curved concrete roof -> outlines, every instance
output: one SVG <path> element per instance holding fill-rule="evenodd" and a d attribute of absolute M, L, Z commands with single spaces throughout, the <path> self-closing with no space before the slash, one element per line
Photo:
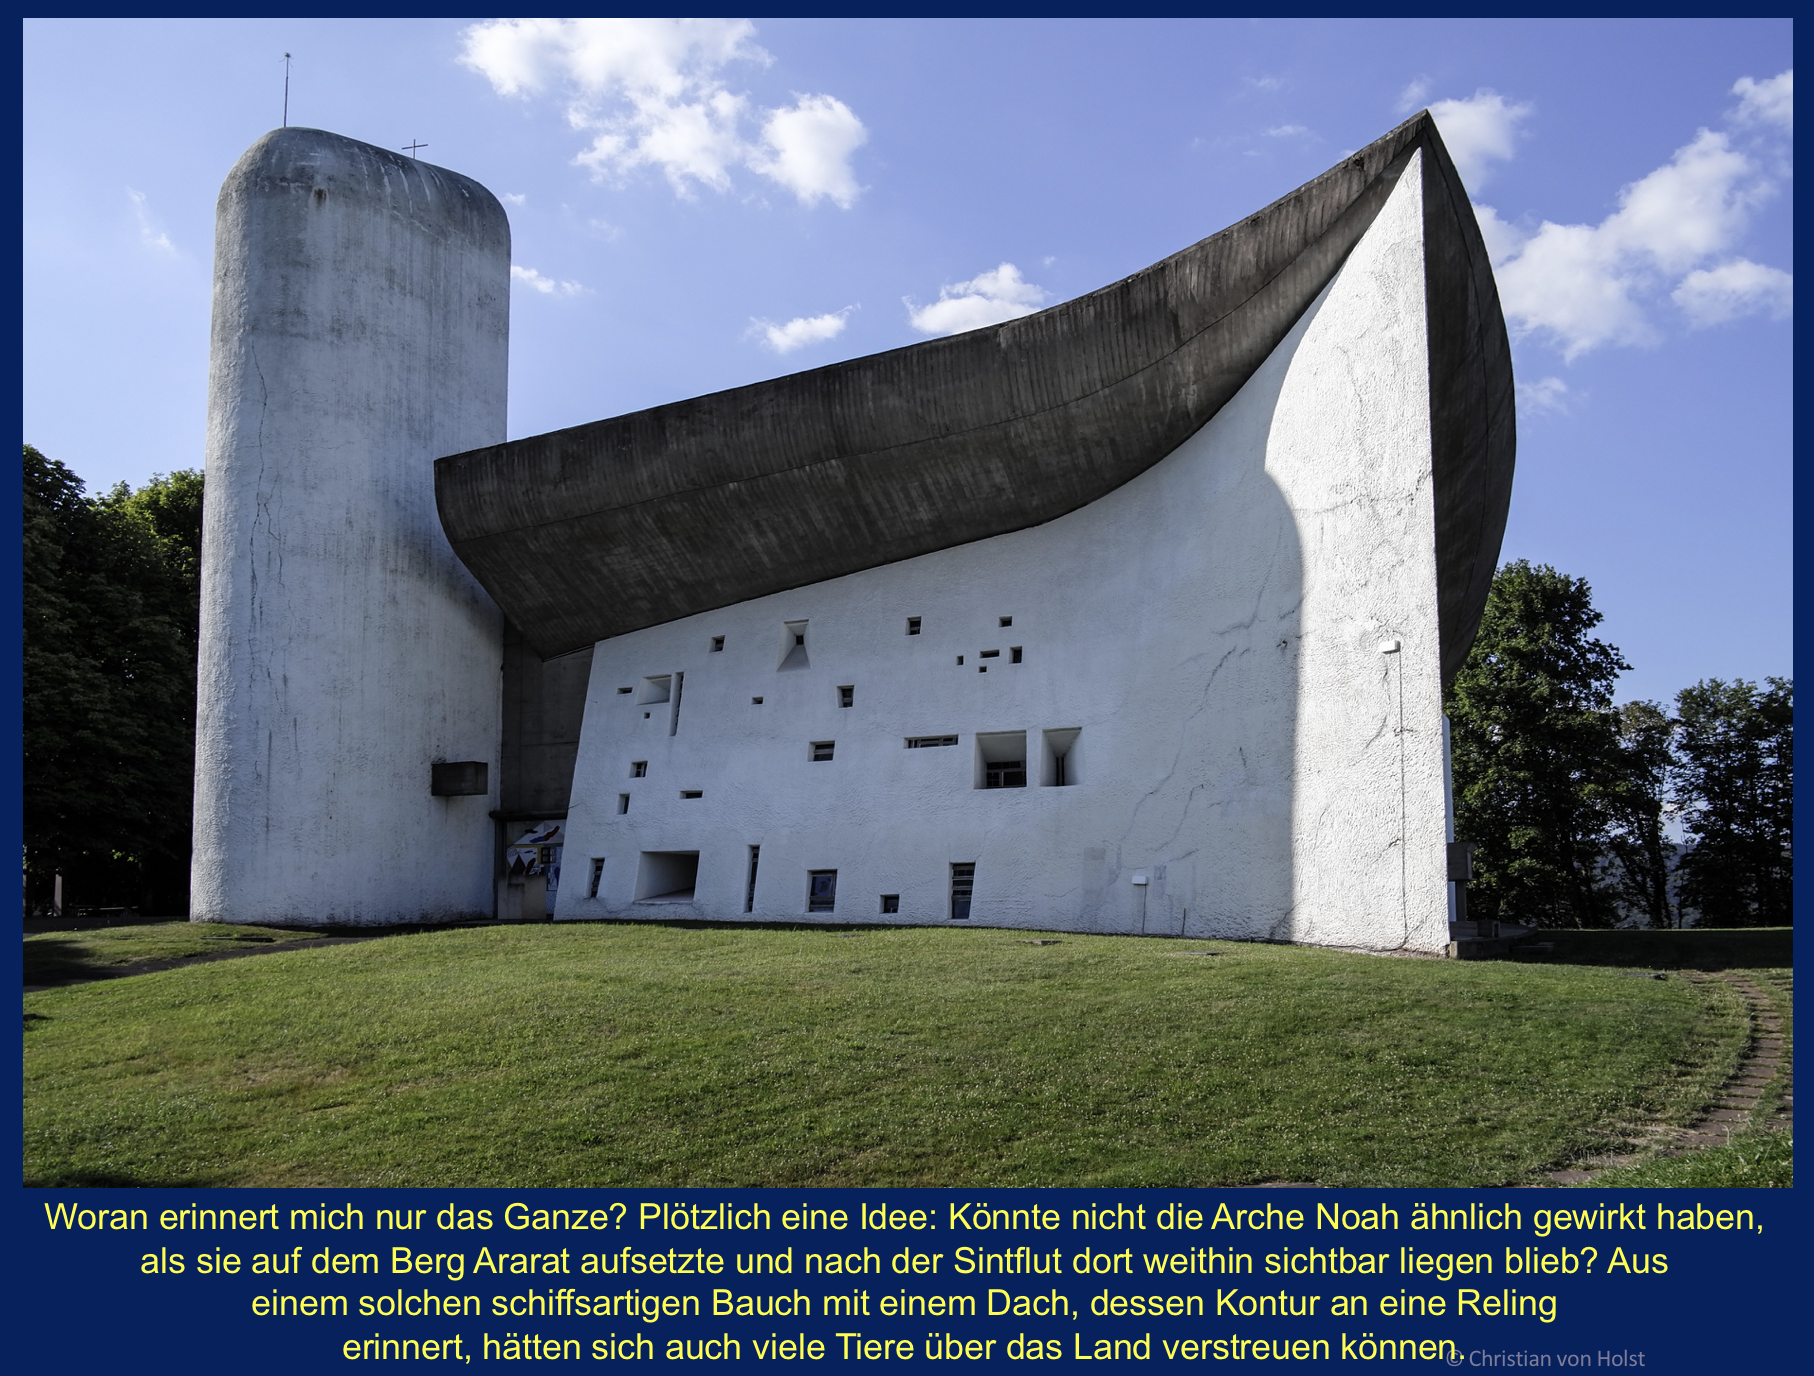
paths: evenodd
<path fill-rule="evenodd" d="M 1367 229 L 1418 147 L 1423 149 L 1438 556 L 1445 681 L 1467 655 L 1495 567 L 1509 503 L 1515 441 L 1510 350 L 1489 263 L 1467 196 L 1426 111 L 1258 213 L 1154 266 L 1093 293 L 1001 325 L 438 460 L 435 485 L 444 527 L 455 550 L 543 657 L 690 614 L 1046 522 L 1109 493 L 1170 453 L 1230 400 L 1295 323 Z"/>

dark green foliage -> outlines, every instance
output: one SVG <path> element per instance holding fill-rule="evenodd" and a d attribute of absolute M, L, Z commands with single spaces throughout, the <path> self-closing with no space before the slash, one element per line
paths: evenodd
<path fill-rule="evenodd" d="M 1620 707 L 1618 715 L 1621 771 L 1609 801 L 1616 826 L 1610 839 L 1620 895 L 1648 928 L 1667 928 L 1676 925 L 1678 914 L 1669 891 L 1677 845 L 1665 834 L 1664 815 L 1671 802 L 1670 790 L 1675 758 L 1673 748 L 1674 723 L 1658 703 L 1636 700 Z"/>
<path fill-rule="evenodd" d="M 1681 902 L 1706 926 L 1783 925 L 1792 922 L 1792 680 L 1767 678 L 1763 689 L 1748 681 L 1706 680 L 1678 694 L 1676 795 L 1692 843 L 1680 862 Z"/>
<path fill-rule="evenodd" d="M 66 879 L 66 902 L 151 905 L 185 911 L 192 786 L 202 476 L 191 471 L 157 478 L 137 493 L 122 484 L 102 499 L 86 498 L 80 478 L 28 445 L 24 447 L 23 621 L 24 814 L 28 880 L 35 900 L 48 896 L 49 875 L 61 869 Z"/>
<path fill-rule="evenodd" d="M 1457 837 L 1476 842 L 1475 879 L 1468 887 L 1469 917 L 1535 926 L 1584 928 L 1609 926 L 1619 917 L 1615 892 L 1602 863 L 1611 846 L 1625 763 L 1612 692 L 1618 673 L 1628 667 L 1617 650 L 1588 634 L 1600 623 L 1587 582 L 1520 560 L 1501 569 L 1494 580 L 1473 650 L 1449 691 Z"/>

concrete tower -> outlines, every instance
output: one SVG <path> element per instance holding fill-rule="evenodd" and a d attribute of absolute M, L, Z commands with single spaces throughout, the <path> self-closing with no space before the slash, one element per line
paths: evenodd
<path fill-rule="evenodd" d="M 499 202 L 472 179 L 325 131 L 288 127 L 260 138 L 227 176 L 218 201 L 206 470 L 192 919 L 264 924 L 399 923 L 491 915 L 503 618 L 452 552 L 437 517 L 432 464 L 437 457 L 505 440 L 510 239 Z"/>

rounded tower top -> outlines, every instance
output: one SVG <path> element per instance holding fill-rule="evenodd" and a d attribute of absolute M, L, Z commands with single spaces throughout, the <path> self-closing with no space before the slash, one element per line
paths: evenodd
<path fill-rule="evenodd" d="M 223 181 L 217 209 L 225 217 L 236 203 L 257 199 L 309 197 L 320 203 L 345 196 L 367 206 L 386 206 L 424 228 L 434 229 L 481 251 L 509 251 L 510 231 L 507 215 L 495 195 L 474 179 L 407 155 L 324 130 L 291 126 L 270 131 L 250 146 Z"/>

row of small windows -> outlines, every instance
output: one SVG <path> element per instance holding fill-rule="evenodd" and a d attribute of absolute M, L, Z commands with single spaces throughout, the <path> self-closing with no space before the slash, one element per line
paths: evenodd
<path fill-rule="evenodd" d="M 809 621 L 784 621 L 778 669 L 790 670 L 809 667 L 806 637 Z M 644 692 L 638 698 L 639 704 L 668 701 L 667 676 L 644 679 Z M 909 617 L 906 621 L 906 635 L 921 635 L 922 617 Z M 710 652 L 716 653 L 724 650 L 726 637 L 721 635 L 710 638 Z M 1011 663 L 1022 663 L 1022 647 L 1010 647 Z M 1013 625 L 1013 616 L 1002 616 L 997 618 L 999 627 L 1007 628 Z M 999 657 L 1000 649 L 981 651 L 979 658 Z M 616 691 L 621 695 L 628 695 L 635 690 L 630 686 L 622 686 Z M 957 663 L 962 666 L 964 657 L 958 656 Z M 752 702 L 760 703 L 759 697 Z"/>
<path fill-rule="evenodd" d="M 979 767 L 976 787 L 985 789 L 1025 787 L 1028 781 L 1027 760 L 1027 731 L 1013 732 L 976 733 Z M 1043 786 L 1070 786 L 1078 781 L 1075 757 L 1080 728 L 1042 731 L 1042 765 L 1040 781 Z M 955 735 L 905 737 L 905 749 L 925 749 L 955 747 L 960 739 Z M 810 762 L 832 762 L 835 757 L 835 740 L 809 742 Z M 631 761 L 630 778 L 647 778 L 648 761 Z M 630 794 L 618 794 L 618 814 L 628 814 Z M 702 791 L 681 790 L 683 800 L 703 797 Z"/>
<path fill-rule="evenodd" d="M 642 852 L 636 889 L 636 902 L 669 902 L 692 901 L 697 887 L 698 852 Z M 837 912 L 837 869 L 821 869 L 807 871 L 806 913 L 828 914 Z M 967 921 L 971 913 L 975 866 L 973 862 L 950 865 L 948 918 Z M 743 912 L 752 914 L 760 857 L 760 846 L 750 845 Z M 593 857 L 591 863 L 586 897 L 598 899 L 605 863 L 604 857 Z M 878 903 L 881 916 L 900 913 L 900 894 L 882 894 Z"/>

